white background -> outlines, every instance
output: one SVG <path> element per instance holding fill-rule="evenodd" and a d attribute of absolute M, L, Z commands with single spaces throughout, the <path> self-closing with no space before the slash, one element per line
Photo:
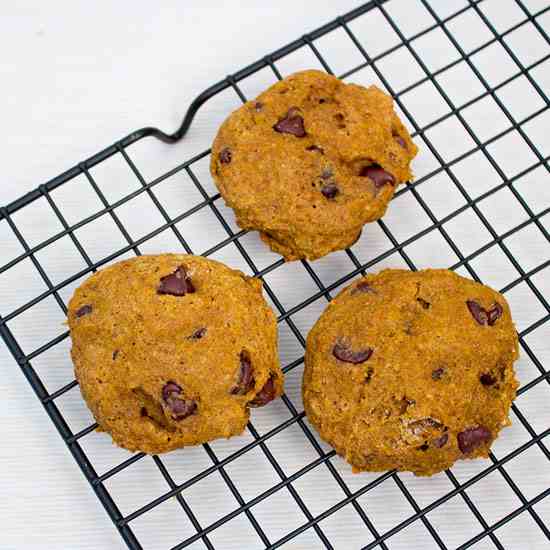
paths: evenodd
<path fill-rule="evenodd" d="M 0 178 L 0 205 L 6 204 L 135 129 L 150 124 L 169 131 L 176 128 L 189 103 L 204 87 L 361 3 L 348 0 L 254 2 L 250 1 L 63 2 L 4 2 L 0 8 Z M 115 549 L 125 547 L 7 350 L 0 346 L 0 549 Z M 148 180 L 209 145 L 217 125 L 238 101 L 225 95 L 197 120 L 185 145 L 170 147 L 148 143 L 149 149 L 136 148 L 135 158 Z M 491 524 L 520 504 L 496 472 L 489 483 L 469 493 Z M 549 485 L 548 461 L 533 447 L 528 459 L 509 463 L 510 474 L 530 498 Z M 115 492 L 129 512 L 167 489 L 141 465 Z M 442 517 L 433 520 L 455 546 L 480 531 L 480 526 L 455 498 Z M 509 193 L 496 195 L 479 206 L 500 233 L 525 220 L 525 215 Z M 194 532 L 190 526 L 173 529 L 182 514 L 159 514 L 142 535 L 151 549 L 173 544 Z M 0 314 L 6 314 L 20 304 L 19 294 L 32 298 L 44 289 L 37 277 L 23 274 L 17 279 L 0 279 Z M 298 263 L 270 280 L 287 305 L 294 305 L 314 292 Z M 387 486 L 368 507 L 382 532 L 413 512 L 399 509 L 404 499 Z M 498 533 L 505 548 L 542 548 L 542 537 L 526 513 Z M 548 244 L 532 226 L 509 246 L 528 270 L 549 258 Z M 305 520 L 294 520 L 297 512 L 275 496 L 268 507 L 257 507 L 262 525 L 272 526 L 272 541 Z M 440 217 L 463 204 L 443 174 L 418 187 Z M 409 193 L 387 213 L 388 225 L 401 240 L 422 228 L 418 206 L 411 206 Z M 550 205 L 548 171 L 541 167 L 517 185 L 536 214 Z M 501 182 L 478 156 L 473 164 L 465 164 L 456 174 L 473 197 Z M 549 426 L 547 385 L 540 384 L 518 403 L 538 433 Z M 545 314 L 526 285 L 519 285 L 509 296 L 520 331 Z M 483 280 L 499 288 L 513 280 L 508 262 L 500 251 L 487 253 L 475 266 Z M 235 507 L 234 503 L 226 508 L 218 485 L 207 486 L 190 498 L 206 526 L 219 516 L 208 514 L 219 507 L 221 516 Z M 509 177 L 537 159 L 515 141 L 494 147 L 494 155 Z M 502 96 L 519 120 L 544 105 L 523 80 L 521 86 L 506 88 Z M 337 549 L 369 543 L 351 518 L 343 516 L 325 527 Z M 403 100 L 422 124 L 446 111 L 430 88 Z M 511 41 L 524 64 L 530 64 L 550 51 L 534 30 L 516 33 Z M 510 125 L 487 106 L 463 114 L 484 140 Z M 467 254 L 489 240 L 467 216 L 449 226 L 449 232 Z M 59 230 L 46 214 L 36 211 L 16 221 L 32 245 Z M 488 0 L 483 8 L 500 32 L 524 18 L 512 1 Z M 39 329 L 59 320 L 59 307 L 56 314 L 46 308 L 14 328 L 24 343 L 34 350 Z M 397 90 L 425 76 L 405 58 L 397 56 L 382 69 Z M 392 0 L 390 9 L 409 35 L 427 26 L 416 2 Z M 448 249 L 430 240 L 410 252 L 418 267 L 452 265 Z M 422 506 L 450 489 L 447 479 L 420 480 L 402 476 Z M 334 503 L 323 478 L 311 478 L 301 489 L 309 506 L 318 513 Z M 70 222 L 88 215 L 88 196 L 77 187 L 58 197 Z M 453 30 L 468 50 L 493 37 L 486 28 L 466 19 Z M 434 69 L 452 60 L 433 33 L 417 45 L 425 62 Z M 305 439 L 298 434 L 281 443 L 277 456 L 291 473 L 303 465 L 299 458 Z M 339 42 L 324 44 L 338 73 L 362 62 L 358 53 Z M 225 236 L 201 237 L 218 229 L 214 219 L 186 228 L 195 251 L 200 253 Z M 495 53 L 478 63 L 492 84 L 514 73 L 514 64 Z M 331 282 L 352 268 L 340 253 L 314 264 L 324 282 Z M 545 157 L 550 155 L 548 111 L 526 129 Z M 389 548 L 431 547 L 422 526 L 406 530 Z M 257 547 L 241 534 L 248 532 L 244 524 L 211 541 L 221 548 Z M 458 105 L 477 87 L 459 73 L 443 83 Z M 43 259 L 54 276 L 75 272 L 74 264 L 62 248 Z M 503 455 L 528 439 L 515 419 L 494 451 Z M 100 257 L 116 250 L 105 227 L 90 237 L 87 248 Z M 111 450 L 104 436 L 91 436 L 102 439 L 95 450 L 103 471 L 128 456 Z M 0 266 L 21 253 L 3 224 L 0 228 Z M 358 37 L 377 54 L 391 35 L 382 25 Z M 70 367 L 65 350 L 48 365 L 60 369 L 51 379 L 50 391 L 66 382 Z M 432 134 L 436 147 L 450 155 L 462 138 L 450 130 Z M 373 225 L 367 245 L 365 235 L 355 250 L 364 262 L 384 239 Z M 533 335 L 532 344 L 539 358 L 549 358 L 548 323 Z M 545 91 L 550 94 L 549 61 L 531 72 Z M 426 152 L 416 160 L 415 171 L 419 177 L 438 166 Z M 149 210 L 137 210 L 124 218 L 131 231 L 147 221 Z M 488 464 L 463 463 L 453 470 L 462 481 Z M 89 419 L 81 403 L 69 403 L 66 410 L 84 427 Z M 525 356 L 517 366 L 523 383 L 538 374 Z M 292 548 L 320 548 L 318 540 L 310 529 Z M 284 73 L 313 64 L 307 56 L 298 56 L 280 69 Z M 126 189 L 124 178 L 109 181 L 111 200 L 119 198 Z M 252 236 L 248 244 L 266 264 L 275 260 Z M 166 208 L 179 214 L 182 196 L 166 192 Z M 442 17 L 465 3 L 452 0 L 437 0 Z M 294 348 L 289 334 L 281 334 L 282 352 L 291 361 Z M 320 301 L 301 322 L 304 334 L 324 304 Z M 533 279 L 548 299 L 548 268 Z M 345 465 L 333 461 L 351 486 L 361 486 L 360 478 L 350 476 Z M 298 401 L 299 376 L 289 377 L 289 395 Z M 203 463 L 190 452 L 175 469 Z M 548 498 L 536 508 L 544 521 L 550 522 Z M 234 475 L 245 479 L 257 465 L 236 467 Z M 260 79 L 244 91 L 253 95 L 269 82 Z M 351 79 L 367 85 L 374 75 L 364 71 Z M 525 2 L 533 12 L 546 6 L 546 0 Z M 396 254 L 382 265 L 404 266 Z M 548 13 L 539 22 L 550 32 Z M 238 258 L 219 256 L 239 268 Z M 276 410 L 257 422 L 272 422 Z M 492 548 L 486 539 L 474 548 Z M 121 176 L 114 168 L 108 179 Z M 292 276 L 292 289 L 284 284 Z"/>

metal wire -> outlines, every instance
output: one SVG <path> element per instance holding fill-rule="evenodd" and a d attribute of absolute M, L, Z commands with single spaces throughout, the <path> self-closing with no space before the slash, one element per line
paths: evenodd
<path fill-rule="evenodd" d="M 217 83 L 198 96 L 188 110 L 179 129 L 171 135 L 151 126 L 136 131 L 0 210 L 0 221 L 5 220 L 24 251 L 0 268 L 0 276 L 28 258 L 48 290 L 0 317 L 0 334 L 96 494 L 130 549 L 142 549 L 130 523 L 174 496 L 195 530 L 172 549 L 182 549 L 200 539 L 209 550 L 215 549 L 209 534 L 240 514 L 245 514 L 265 548 L 278 548 L 308 529 L 314 529 L 321 545 L 330 549 L 333 545 L 320 525 L 321 521 L 350 503 L 374 539 L 363 548 L 387 548 L 385 541 L 417 520 L 421 521 L 439 548 L 448 548 L 426 515 L 458 494 L 479 523 L 479 532 L 459 547 L 465 550 L 487 536 L 496 548 L 504 548 L 498 537 L 498 529 L 526 510 L 544 536 L 550 541 L 550 531 L 535 509 L 535 505 L 550 494 L 548 487 L 529 500 L 502 466 L 533 446 L 537 446 L 549 461 L 550 453 L 543 440 L 550 434 L 550 428 L 537 434 L 515 402 L 512 410 L 529 435 L 530 440 L 499 459 L 491 454 L 491 465 L 461 484 L 451 471 L 445 472 L 454 489 L 422 508 L 396 472 L 385 472 L 356 491 L 351 490 L 333 465 L 334 451 L 324 452 L 290 398 L 281 397 L 291 417 L 262 435 L 249 422 L 248 429 L 254 440 L 221 460 L 209 444 L 204 446 L 212 465 L 178 485 L 161 457 L 154 456 L 152 460 L 166 482 L 167 491 L 124 517 L 104 483 L 146 456 L 138 453 L 99 476 L 79 443 L 98 426 L 94 423 L 73 434 L 55 401 L 76 386 L 75 380 L 49 393 L 32 365 L 33 360 L 68 337 L 67 331 L 25 355 L 8 326 L 9 322 L 52 295 L 64 314 L 67 308 L 60 294 L 63 288 L 129 251 L 139 255 L 141 244 L 169 229 L 186 252 L 192 253 L 191 247 L 177 227 L 178 223 L 205 208 L 210 209 L 227 236 L 204 253 L 206 257 L 233 243 L 255 276 L 263 279 L 265 289 L 278 314 L 278 322 L 286 324 L 301 346 L 305 348 L 305 339 L 291 317 L 320 298 L 331 299 L 333 290 L 396 252 L 413 271 L 416 267 L 405 248 L 433 231 L 438 231 L 459 260 L 450 269 L 465 268 L 473 279 L 481 280 L 472 265 L 473 260 L 493 247 L 498 247 L 516 269 L 518 277 L 500 290 L 505 293 L 524 282 L 547 313 L 519 334 L 520 345 L 540 374 L 518 390 L 518 396 L 544 382 L 550 385 L 550 375 L 524 338 L 550 319 L 550 304 L 532 281 L 533 276 L 550 266 L 550 258 L 526 272 L 505 243 L 506 238 L 532 224 L 549 244 L 550 237 L 541 219 L 550 212 L 550 207 L 535 214 L 514 184 L 539 166 L 550 172 L 548 161 L 524 131 L 523 125 L 548 110 L 550 101 L 530 71 L 550 59 L 548 54 L 526 68 L 502 37 L 525 25 L 530 25 L 550 45 L 550 39 L 536 18 L 550 10 L 550 6 L 532 14 L 520 0 L 514 0 L 526 18 L 500 34 L 479 7 L 482 0 L 469 0 L 466 6 L 442 20 L 427 0 L 418 0 L 436 22 L 407 39 L 384 5 L 384 0 L 372 0 Z M 355 268 L 329 285 L 324 285 L 309 261 L 302 264 L 318 291 L 287 310 L 264 278 L 285 263 L 280 259 L 260 271 L 241 241 L 246 231 L 233 232 L 217 205 L 220 194 L 209 195 L 195 173 L 193 166 L 210 154 L 209 150 L 200 153 L 160 176 L 148 182 L 126 151 L 128 146 L 150 135 L 171 144 L 184 136 L 199 108 L 218 93 L 232 88 L 243 103 L 247 99 L 238 83 L 267 67 L 278 79 L 282 78 L 277 62 L 300 48 L 307 47 L 327 72 L 334 73 L 316 45 L 316 40 L 337 29 L 343 30 L 365 61 L 338 76 L 346 78 L 369 66 L 388 90 L 413 126 L 413 136 L 421 140 L 437 161 L 438 167 L 396 193 L 396 198 L 409 192 L 430 220 L 430 226 L 400 242 L 382 220 L 377 223 L 390 242 L 390 249 L 362 264 L 351 249 L 345 251 Z M 202 526 L 182 493 L 187 489 L 217 471 L 238 503 L 237 508 L 209 525 Z M 414 514 L 380 534 L 357 499 L 390 478 L 414 510 Z M 253 449 L 259 449 L 281 481 L 247 502 L 242 496 L 224 467 Z M 284 488 L 304 514 L 307 521 L 278 540 L 270 540 L 254 514 L 254 506 Z M 498 472 L 520 501 L 522 505 L 493 524 L 488 523 L 465 490 L 493 472 Z M 50 192 L 82 174 L 102 203 L 101 210 L 71 225 L 66 219 Z M 325 468 L 342 490 L 345 497 L 318 515 L 313 515 L 294 488 L 292 483 L 317 467 Z M 291 426 L 299 427 L 318 457 L 288 477 L 266 445 L 267 441 Z M 64 229 L 42 242 L 30 247 L 11 216 L 42 196 Z M 110 204 L 91 174 L 89 169 L 115 155 L 122 159 L 137 178 L 140 188 Z M 106 214 L 116 223 L 127 244 L 98 261 L 93 262 L 75 231 Z M 82 257 L 87 267 L 54 285 L 36 254 L 67 235 Z M 399 37 L 399 43 L 374 57 L 370 56 L 351 28 L 350 22 L 375 9 Z M 115 209 L 142 194 L 149 196 L 165 223 L 139 239 L 132 239 Z M 155 194 L 155 187 L 180 171 L 186 173 L 203 200 L 172 219 Z M 527 220 L 503 233 L 498 234 L 477 204 L 504 188 L 509 189 L 527 216 Z M 503 182 L 473 199 L 453 172 L 454 165 L 480 151 Z M 513 131 L 518 133 L 538 161 L 509 179 L 488 149 L 489 145 Z M 464 199 L 465 205 L 439 219 L 417 191 L 423 183 L 439 173 L 445 173 Z M 484 142 L 479 139 L 462 114 L 465 109 L 488 96 L 492 98 L 510 123 L 509 127 Z M 421 128 L 402 100 L 402 96 L 426 82 L 431 82 L 449 108 L 449 112 Z M 450 117 L 456 117 L 476 146 L 446 162 L 426 132 Z M 490 234 L 492 240 L 466 256 L 446 230 L 445 224 L 470 209 Z M 526 78 L 545 105 L 518 122 L 495 92 L 521 76 Z M 461 105 L 455 105 L 436 76 L 464 61 L 486 91 Z M 421 79 L 399 91 L 393 89 L 378 63 L 399 48 L 406 48 L 425 74 Z M 472 61 L 472 56 L 495 43 L 503 47 L 519 70 L 497 86 L 490 85 Z M 415 41 L 434 29 L 441 29 L 461 56 L 432 73 L 415 49 Z M 448 28 L 448 23 L 467 11 L 477 14 L 494 38 L 466 53 Z M 283 367 L 286 373 L 302 364 L 303 355 Z"/>

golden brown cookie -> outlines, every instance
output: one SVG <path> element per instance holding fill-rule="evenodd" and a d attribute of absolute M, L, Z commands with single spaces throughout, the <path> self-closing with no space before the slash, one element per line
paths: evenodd
<path fill-rule="evenodd" d="M 488 457 L 489 449 L 502 427 L 509 425 L 508 413 L 518 385 L 512 365 L 518 356 L 518 339 L 506 300 L 498 292 L 446 270 L 428 270 L 417 272 L 401 270 L 385 270 L 355 282 L 342 291 L 329 305 L 308 335 L 303 384 L 303 395 L 306 414 L 323 438 L 358 471 L 379 471 L 393 469 L 413 472 L 417 475 L 430 475 L 450 467 L 459 458 Z"/>
<path fill-rule="evenodd" d="M 417 150 L 407 131 L 393 110 L 392 99 L 375 86 L 367 88 L 353 84 L 347 84 L 326 73 L 312 70 L 294 74 L 275 84 L 253 101 L 248 102 L 230 115 L 220 128 L 212 148 L 211 173 L 226 203 L 234 209 L 238 223 L 242 228 L 260 230 L 262 239 L 274 250 L 289 260 L 304 258 L 314 259 L 351 245 L 357 240 L 365 223 L 380 219 L 397 186 L 412 177 L 409 165 Z"/>
<path fill-rule="evenodd" d="M 278 360 L 276 318 L 262 297 L 262 283 L 216 261 L 189 255 L 166 254 L 157 256 L 143 256 L 120 262 L 93 275 L 78 288 L 69 304 L 68 319 L 72 341 L 72 358 L 82 394 L 101 429 L 110 433 L 115 443 L 130 450 L 157 453 L 242 433 L 249 418 L 249 407 L 263 406 L 283 392 L 283 377 Z"/>

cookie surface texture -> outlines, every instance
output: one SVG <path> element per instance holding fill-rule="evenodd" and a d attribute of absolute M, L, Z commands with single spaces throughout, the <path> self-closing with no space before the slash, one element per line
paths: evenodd
<path fill-rule="evenodd" d="M 417 272 L 401 270 L 385 270 L 376 275 L 370 275 L 349 285 L 331 302 L 308 335 L 303 384 L 303 398 L 307 416 L 325 440 L 358 471 L 380 471 L 394 469 L 413 472 L 418 475 L 430 475 L 448 468 L 459 458 L 488 457 L 489 449 L 502 427 L 509 425 L 508 413 L 518 385 L 512 365 L 518 356 L 518 340 L 508 305 L 503 296 L 494 290 L 445 270 L 428 270 Z"/>
<path fill-rule="evenodd" d="M 303 258 L 316 259 L 336 250 L 350 246 L 359 238 L 363 224 L 379 219 L 383 214 L 398 185 L 412 178 L 409 165 L 418 150 L 394 111 L 392 99 L 375 86 L 365 87 L 345 83 L 326 73 L 311 70 L 296 73 L 275 84 L 253 101 L 248 102 L 229 116 L 221 127 L 213 144 L 211 159 L 211 173 L 226 203 L 234 209 L 238 224 L 245 229 L 259 230 L 262 238 L 274 251 L 281 254 L 288 260 Z"/>
<path fill-rule="evenodd" d="M 81 391 L 101 430 L 109 432 L 115 443 L 132 451 L 158 453 L 242 433 L 249 418 L 249 408 L 264 405 L 282 393 L 283 379 L 277 356 L 277 333 L 275 316 L 262 297 L 262 283 L 216 261 L 189 255 L 166 254 L 157 256 L 142 256 L 115 264 L 94 274 L 77 289 L 69 305 L 68 320 L 72 342 L 71 353 Z"/>

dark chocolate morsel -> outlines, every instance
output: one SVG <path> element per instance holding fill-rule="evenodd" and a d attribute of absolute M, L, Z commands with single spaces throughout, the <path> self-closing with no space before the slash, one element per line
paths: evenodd
<path fill-rule="evenodd" d="M 495 302 L 495 303 L 491 309 L 487 312 L 488 316 L 488 323 L 490 326 L 494 325 L 497 320 L 501 317 L 503 313 L 503 309 L 501 305 L 497 302 Z"/>
<path fill-rule="evenodd" d="M 182 389 L 179 385 L 174 382 L 169 381 L 163 386 L 162 391 L 162 397 L 165 402 L 169 397 L 173 395 L 177 395 L 181 394 L 182 390 Z"/>
<path fill-rule="evenodd" d="M 276 390 L 274 382 L 274 378 L 272 374 L 270 377 L 252 401 L 249 402 L 249 406 L 254 407 L 262 407 L 272 401 L 276 396 Z"/>
<path fill-rule="evenodd" d="M 358 294 L 369 293 L 375 294 L 378 292 L 366 281 L 362 280 L 352 289 L 351 294 L 356 295 L 354 294 Z"/>
<path fill-rule="evenodd" d="M 231 150 L 227 147 L 225 147 L 225 148 L 221 150 L 219 154 L 219 158 L 220 162 L 224 164 L 228 164 L 231 162 L 232 158 L 232 154 Z"/>
<path fill-rule="evenodd" d="M 304 126 L 304 120 L 302 116 L 298 114 L 298 108 L 291 108 L 285 116 L 285 117 L 279 120 L 273 127 L 276 132 L 290 134 L 296 137 L 301 138 L 306 136 L 306 132 Z"/>
<path fill-rule="evenodd" d="M 376 188 L 379 189 L 388 184 L 393 185 L 395 184 L 395 180 L 394 176 L 385 170 L 378 164 L 371 164 L 373 165 L 366 166 L 361 170 L 359 175 L 363 177 L 367 177 L 372 180 Z"/>
<path fill-rule="evenodd" d="M 246 350 L 242 350 L 240 354 L 240 366 L 239 366 L 237 383 L 231 389 L 230 393 L 236 395 L 244 395 L 253 388 L 255 380 L 254 379 L 250 355 Z"/>
<path fill-rule="evenodd" d="M 82 306 L 75 312 L 76 317 L 81 317 L 90 314 L 92 311 L 92 306 L 88 304 Z"/>
<path fill-rule="evenodd" d="M 335 358 L 343 362 L 354 364 L 359 364 L 364 362 L 368 360 L 371 356 L 373 352 L 373 349 L 368 347 L 360 350 L 355 351 L 350 348 L 340 341 L 338 341 L 334 346 L 332 352 Z"/>
<path fill-rule="evenodd" d="M 439 380 L 444 376 L 445 370 L 444 368 L 440 367 L 438 368 L 433 370 L 431 376 L 433 380 Z"/>
<path fill-rule="evenodd" d="M 192 335 L 188 337 L 188 339 L 197 340 L 195 339 L 200 339 L 204 337 L 207 331 L 207 327 L 202 327 L 194 331 Z"/>
<path fill-rule="evenodd" d="M 339 194 L 339 190 L 338 186 L 334 183 L 327 183 L 329 184 L 324 184 L 321 188 L 321 192 L 325 198 L 329 199 L 333 199 Z"/>
<path fill-rule="evenodd" d="M 182 390 L 181 386 L 171 381 L 165 384 L 162 389 L 162 397 L 167 407 L 172 414 L 172 419 L 178 421 L 182 420 L 187 417 L 195 413 L 197 409 L 197 405 L 196 401 L 189 399 L 184 399 L 180 397 Z"/>
<path fill-rule="evenodd" d="M 194 293 L 195 289 L 190 278 L 187 274 L 184 266 L 179 266 L 174 273 L 161 278 L 159 286 L 157 290 L 157 294 L 166 294 L 174 296 L 183 296 L 189 293 Z"/>
<path fill-rule="evenodd" d="M 486 325 L 488 321 L 488 314 L 486 310 L 477 302 L 473 300 L 467 300 L 466 304 L 472 316 L 478 324 L 482 325 Z"/>
<path fill-rule="evenodd" d="M 458 446 L 462 453 L 467 454 L 471 453 L 473 450 L 481 445 L 490 441 L 492 436 L 490 431 L 485 426 L 477 426 L 465 430 L 457 435 Z"/>
<path fill-rule="evenodd" d="M 496 378 L 489 373 L 484 373 L 482 374 L 481 374 L 479 379 L 482 385 L 486 386 L 490 386 L 495 384 L 497 380 L 496 379 Z"/>

